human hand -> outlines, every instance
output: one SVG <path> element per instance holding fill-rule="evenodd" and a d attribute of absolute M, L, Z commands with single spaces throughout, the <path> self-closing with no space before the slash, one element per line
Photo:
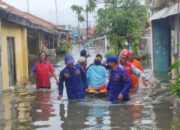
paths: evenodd
<path fill-rule="evenodd" d="M 154 82 L 151 80 L 144 80 L 143 84 L 147 87 L 148 86 L 153 86 Z"/>
<path fill-rule="evenodd" d="M 85 92 L 88 92 L 90 90 L 87 88 L 85 88 Z"/>
<path fill-rule="evenodd" d="M 60 100 L 61 100 L 62 96 L 60 95 L 58 95 L 57 99 Z"/>
<path fill-rule="evenodd" d="M 60 84 L 59 83 L 59 80 L 56 80 L 56 85 Z"/>
<path fill-rule="evenodd" d="M 123 99 L 123 95 L 120 93 L 119 92 L 118 99 L 121 100 Z"/>

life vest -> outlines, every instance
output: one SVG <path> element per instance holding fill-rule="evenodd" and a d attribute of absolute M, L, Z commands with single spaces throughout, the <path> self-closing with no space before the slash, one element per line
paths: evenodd
<path fill-rule="evenodd" d="M 119 66 L 124 68 L 131 80 L 132 71 L 132 67 L 130 62 L 126 62 L 126 64 L 125 65 L 121 65 L 121 63 Z"/>

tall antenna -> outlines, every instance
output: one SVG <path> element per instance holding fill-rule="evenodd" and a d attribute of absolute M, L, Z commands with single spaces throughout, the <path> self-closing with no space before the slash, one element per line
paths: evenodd
<path fill-rule="evenodd" d="M 27 0 L 27 4 L 28 14 L 29 12 L 29 1 Z"/>
<path fill-rule="evenodd" d="M 58 13 L 57 4 L 57 0 L 55 0 L 55 4 L 56 12 L 56 21 L 57 23 L 56 24 L 58 25 Z"/>

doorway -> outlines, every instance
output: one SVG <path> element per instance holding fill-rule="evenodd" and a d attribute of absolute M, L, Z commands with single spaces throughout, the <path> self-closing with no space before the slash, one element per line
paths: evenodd
<path fill-rule="evenodd" d="M 8 66 L 9 80 L 9 86 L 14 86 L 16 81 L 16 77 L 15 64 L 15 53 L 14 49 L 15 51 L 14 46 L 15 46 L 14 43 L 15 39 L 14 41 L 14 37 L 9 37 L 7 38 L 8 52 Z"/>

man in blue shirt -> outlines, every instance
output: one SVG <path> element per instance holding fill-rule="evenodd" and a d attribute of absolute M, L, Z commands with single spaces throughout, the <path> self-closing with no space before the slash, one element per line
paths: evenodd
<path fill-rule="evenodd" d="M 129 77 L 123 68 L 118 66 L 118 60 L 116 56 L 115 56 L 112 55 L 107 58 L 107 63 L 110 68 L 111 68 L 110 72 L 110 76 L 109 81 L 107 88 L 108 94 L 108 100 L 113 102 L 120 101 L 127 101 L 129 100 L 129 96 L 128 94 L 131 84 L 130 78 Z"/>
<path fill-rule="evenodd" d="M 82 68 L 78 65 L 74 65 L 74 58 L 70 55 L 66 55 L 64 59 L 66 66 L 60 73 L 59 78 L 59 87 L 58 85 L 59 94 L 58 99 L 61 99 L 63 95 L 63 88 L 64 88 L 63 84 L 65 81 L 66 90 L 68 99 L 84 99 L 85 95 L 85 88 L 87 88 L 87 83 L 84 81 L 87 77 L 84 77 Z M 83 84 L 84 83 L 86 84 Z"/>

